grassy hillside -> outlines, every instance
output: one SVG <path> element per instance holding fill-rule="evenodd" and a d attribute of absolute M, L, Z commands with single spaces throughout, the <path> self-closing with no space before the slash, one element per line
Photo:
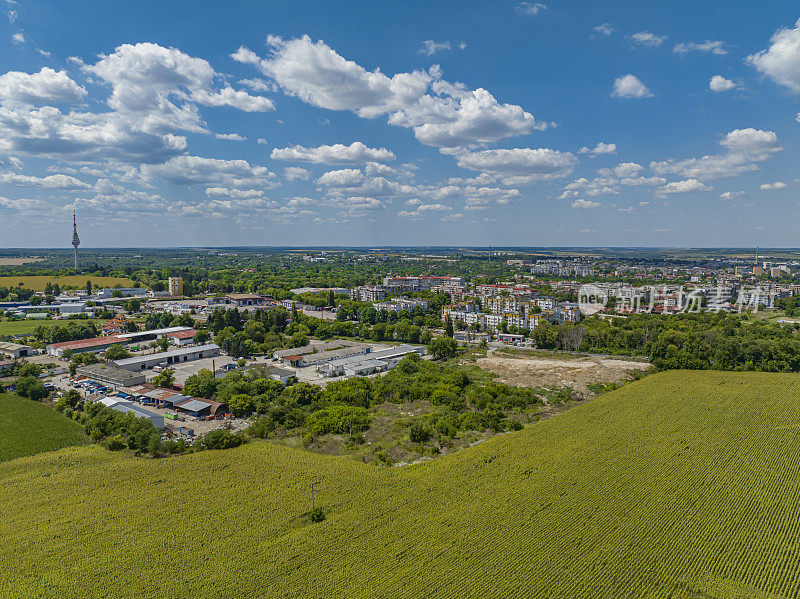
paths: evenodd
<path fill-rule="evenodd" d="M 134 283 L 132 280 L 125 278 L 96 276 L 90 275 L 81 275 L 59 276 L 32 275 L 28 276 L 4 276 L 0 277 L 0 287 L 17 287 L 20 282 L 25 289 L 37 291 L 44 290 L 48 281 L 54 284 L 58 284 L 62 290 L 69 288 L 80 289 L 85 288 L 86 280 L 92 280 L 92 285 L 96 288 L 106 288 L 113 287 L 118 284 L 124 287 L 132 287 Z"/>
<path fill-rule="evenodd" d="M 0 462 L 83 443 L 85 438 L 81 428 L 77 423 L 66 418 L 46 405 L 10 394 L 0 394 Z"/>
<path fill-rule="evenodd" d="M 800 587 L 800 404 L 795 396 L 800 376 L 758 373 L 670 372 L 649 377 L 553 418 L 440 459 L 404 468 L 380 468 L 265 443 L 163 460 L 145 460 L 107 452 L 96 446 L 74 448 L 0 464 L 0 596 L 7 597 L 405 597 L 694 598 L 797 597 Z M 317 500 L 328 512 L 324 523 L 309 522 L 310 482 L 319 480 Z"/>

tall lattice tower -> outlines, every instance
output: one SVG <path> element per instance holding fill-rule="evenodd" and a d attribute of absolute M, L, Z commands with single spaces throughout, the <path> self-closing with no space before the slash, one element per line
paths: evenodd
<path fill-rule="evenodd" d="M 77 229 L 75 212 L 73 212 L 73 229 L 72 244 L 74 248 L 74 266 L 77 271 L 78 268 L 78 248 L 80 244 L 80 240 L 78 234 Z"/>

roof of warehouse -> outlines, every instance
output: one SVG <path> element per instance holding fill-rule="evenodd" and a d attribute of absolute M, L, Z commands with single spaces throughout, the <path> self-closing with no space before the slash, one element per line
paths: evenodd
<path fill-rule="evenodd" d="M 367 359 L 365 360 L 349 362 L 345 363 L 344 366 L 350 366 L 353 368 L 375 368 L 382 367 L 387 365 L 387 363 L 383 361 L 374 359 Z"/>
<path fill-rule="evenodd" d="M 395 356 L 416 352 L 421 348 L 409 345 L 402 345 L 382 350 L 378 350 L 370 353 L 369 355 L 375 359 L 388 358 Z"/>
<path fill-rule="evenodd" d="M 171 327 L 147 330 L 130 333 L 118 334 L 117 337 L 128 339 L 140 336 L 153 334 L 158 335 L 173 333 L 183 331 L 192 330 L 192 327 L 180 326 Z"/>
<path fill-rule="evenodd" d="M 98 402 L 108 407 L 118 404 L 122 403 L 123 404 L 130 404 L 131 402 L 125 400 L 119 397 L 115 396 L 108 396 L 98 400 Z"/>
<path fill-rule="evenodd" d="M 182 339 L 192 338 L 196 335 L 197 331 L 194 329 L 189 329 L 182 331 L 178 331 L 166 334 L 167 337 Z"/>
<path fill-rule="evenodd" d="M 194 412 L 198 412 L 208 407 L 214 405 L 208 402 L 196 399 L 190 399 L 190 400 L 174 405 L 179 408 Z"/>
<path fill-rule="evenodd" d="M 180 394 L 176 391 L 160 388 L 156 388 L 150 391 L 146 391 L 143 395 L 155 399 L 161 400 Z"/>
<path fill-rule="evenodd" d="M 338 349 L 319 352 L 315 354 L 307 354 L 301 357 L 304 361 L 309 363 L 323 361 L 329 361 L 337 358 L 338 357 L 347 357 L 353 355 L 365 355 L 366 351 L 365 347 L 346 347 Z"/>
<path fill-rule="evenodd" d="M 27 349 L 31 349 L 31 347 L 29 346 L 19 344 L 10 342 L 0 341 L 0 349 L 5 350 L 12 350 Z"/>
<path fill-rule="evenodd" d="M 147 354 L 114 361 L 117 365 L 132 364 L 154 360 L 190 354 L 209 350 L 220 349 L 218 345 L 212 343 L 199 346 L 177 349 L 165 352 Z"/>
<path fill-rule="evenodd" d="M 121 380 L 129 380 L 133 378 L 137 378 L 141 379 L 141 373 L 136 373 L 116 366 L 108 363 L 96 363 L 94 364 L 84 365 L 77 368 L 76 372 L 89 378 L 96 376 L 108 376 L 117 378 Z"/>
<path fill-rule="evenodd" d="M 116 410 L 124 412 L 130 412 L 140 417 L 144 417 L 149 419 L 153 417 L 160 417 L 160 415 L 154 413 L 144 409 L 134 404 L 130 403 L 117 403 L 110 407 Z"/>

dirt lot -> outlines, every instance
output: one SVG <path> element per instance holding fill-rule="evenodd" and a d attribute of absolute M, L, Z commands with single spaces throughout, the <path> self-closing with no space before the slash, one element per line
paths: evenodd
<path fill-rule="evenodd" d="M 648 370 L 650 363 L 600 357 L 570 358 L 566 359 L 538 357 L 514 357 L 502 355 L 492 350 L 486 356 L 477 361 L 478 366 L 499 376 L 499 381 L 510 385 L 536 387 L 569 386 L 582 394 L 588 394 L 588 383 L 609 383 L 619 381 L 625 378 L 630 370 Z"/>

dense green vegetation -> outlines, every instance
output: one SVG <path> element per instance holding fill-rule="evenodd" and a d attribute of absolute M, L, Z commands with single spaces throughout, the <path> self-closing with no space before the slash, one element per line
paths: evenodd
<path fill-rule="evenodd" d="M 14 394 L 0 392 L 0 461 L 8 460 L 47 451 L 51 451 L 65 447 L 85 443 L 85 438 L 79 425 L 53 411 L 50 407 Z"/>
<path fill-rule="evenodd" d="M 74 448 L 0 464 L 0 563 L 0 594 L 7 598 L 112 596 L 117 597 L 367 597 L 371 598 L 643 597 L 757 599 L 796 597 L 800 572 L 800 540 L 796 533 L 800 503 L 800 482 L 795 475 L 800 443 L 796 430 L 800 409 L 795 397 L 797 375 L 754 373 L 673 372 L 657 374 L 525 429 L 430 462 L 399 468 L 372 468 L 351 460 L 319 455 L 269 443 L 251 443 L 223 452 L 208 451 L 166 460 L 137 460 L 93 446 Z M 320 513 L 311 519 L 311 484 Z"/>
<path fill-rule="evenodd" d="M 370 410 L 384 403 L 406 405 L 421 401 L 428 402 L 431 407 L 416 417 L 405 419 L 402 425 L 409 439 L 412 430 L 421 431 L 412 442 L 422 444 L 435 451 L 450 444 L 457 435 L 466 431 L 499 432 L 520 428 L 520 419 L 527 421 L 535 416 L 545 397 L 554 403 L 572 400 L 571 390 L 524 389 L 496 383 L 491 376 L 477 368 L 467 368 L 452 364 L 440 364 L 419 358 L 415 353 L 401 361 L 398 367 L 375 379 L 359 378 L 331 381 L 324 387 L 302 382 L 287 386 L 264 377 L 261 366 L 252 367 L 248 373 L 234 372 L 215 380 L 209 370 L 202 370 L 185 382 L 184 392 L 193 396 L 212 398 L 227 404 L 232 412 L 237 416 L 258 415 L 257 422 L 249 433 L 259 437 L 307 434 L 309 440 L 328 433 L 349 434 L 353 445 L 364 444 L 364 439 L 355 435 L 370 428 Z"/>
<path fill-rule="evenodd" d="M 578 325 L 539 325 L 531 335 L 538 348 L 613 354 L 650 356 L 652 363 L 659 369 L 688 369 L 749 370 L 776 372 L 800 372 L 800 340 L 797 327 L 761 321 L 750 322 L 737 315 L 727 315 L 721 312 L 665 316 L 653 315 L 635 315 L 607 320 L 596 317 L 587 318 Z"/>

